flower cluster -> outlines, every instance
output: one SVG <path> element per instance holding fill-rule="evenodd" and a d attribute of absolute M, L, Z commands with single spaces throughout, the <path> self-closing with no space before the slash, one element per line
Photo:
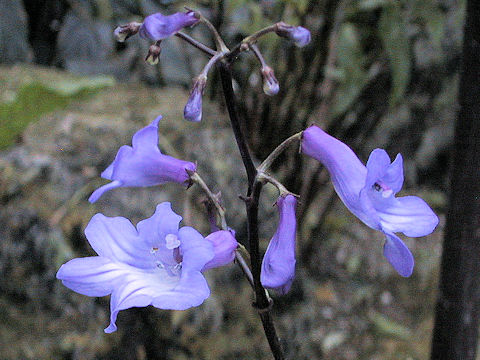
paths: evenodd
<path fill-rule="evenodd" d="M 110 324 L 104 331 L 108 333 L 117 330 L 116 321 L 119 311 L 134 307 L 152 306 L 162 309 L 182 310 L 199 305 L 211 294 L 203 271 L 229 264 L 234 260 L 238 244 L 233 230 L 229 229 L 223 217 L 221 228 L 215 223 L 216 215 L 209 214 L 212 225 L 212 233 L 205 237 L 192 227 L 179 227 L 182 217 L 173 212 L 169 201 L 157 205 L 155 213 L 135 226 L 124 217 L 107 217 L 101 214 L 94 215 L 84 231 L 87 239 L 97 256 L 73 259 L 61 266 L 56 276 L 65 286 L 81 294 L 97 297 L 111 295 L 111 309 Z M 351 149 L 316 126 L 311 126 L 300 134 L 301 152 L 322 163 L 330 173 L 335 190 L 348 209 L 369 227 L 385 234 L 384 255 L 398 273 L 406 278 L 412 274 L 414 262 L 411 252 L 395 233 L 402 232 L 407 236 L 416 237 L 430 234 L 438 224 L 438 218 L 423 200 L 414 196 L 396 197 L 403 184 L 403 160 L 399 154 L 392 163 L 385 150 L 374 149 L 365 167 Z M 159 116 L 149 125 L 136 132 L 132 139 L 132 146 L 124 145 L 118 151 L 113 162 L 101 173 L 102 177 L 111 181 L 95 190 L 88 200 L 93 204 L 106 192 L 114 188 L 155 186 L 171 182 L 187 186 L 198 183 L 208 195 L 220 217 L 224 208 L 199 177 L 195 163 L 162 154 L 158 146 L 158 132 Z M 281 194 L 275 203 L 279 213 L 278 226 L 263 257 L 260 273 L 250 277 L 256 290 L 264 292 L 258 281 L 258 275 L 263 286 L 284 295 L 290 290 L 295 276 L 296 256 L 296 197 L 277 181 L 265 173 L 262 165 L 257 168 L 253 186 L 261 178 L 277 186 Z M 202 97 L 206 84 L 208 72 L 218 60 L 235 58 L 239 51 L 252 50 L 260 61 L 265 93 L 270 96 L 279 93 L 279 85 L 272 68 L 266 64 L 255 42 L 258 36 L 271 32 L 293 41 L 296 46 L 303 47 L 311 41 L 310 31 L 300 26 L 293 26 L 280 22 L 251 36 L 230 52 L 217 33 L 213 31 L 217 47 L 215 51 L 190 39 L 191 43 L 212 57 L 196 79 L 184 110 L 184 118 L 198 123 L 202 117 Z M 212 27 L 200 14 L 190 11 L 166 16 L 159 13 L 148 16 L 142 24 L 132 23 L 116 28 L 114 34 L 120 42 L 138 33 L 141 37 L 156 42 L 150 46 L 146 61 L 156 65 L 161 52 L 161 41 L 187 27 L 203 22 Z M 260 261 L 253 264 L 252 269 L 259 269 Z"/>

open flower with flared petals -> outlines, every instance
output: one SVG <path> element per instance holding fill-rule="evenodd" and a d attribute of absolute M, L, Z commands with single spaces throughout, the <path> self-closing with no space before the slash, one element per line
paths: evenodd
<path fill-rule="evenodd" d="M 296 259 L 295 258 L 295 248 L 296 230 L 297 224 L 295 211 L 297 202 L 295 196 L 289 195 L 279 197 L 276 203 L 279 213 L 279 222 L 276 231 L 269 244 L 263 259 L 261 273 L 261 282 L 264 287 L 276 289 L 280 294 L 286 294 L 289 290 L 294 279 Z"/>
<path fill-rule="evenodd" d="M 105 192 L 118 187 L 143 187 L 163 184 L 169 182 L 174 182 L 182 184 L 188 184 L 189 180 L 189 176 L 186 170 L 194 172 L 197 166 L 193 163 L 181 160 L 175 158 L 161 153 L 158 147 L 158 123 L 162 116 L 159 116 L 149 125 L 138 131 L 133 137 L 132 142 L 132 146 L 125 145 L 120 148 L 114 160 L 101 175 L 105 179 L 112 180 L 112 182 L 102 186 L 93 192 L 89 199 L 91 203 L 96 202 Z"/>
<path fill-rule="evenodd" d="M 208 285 L 201 272 L 205 265 L 214 259 L 215 255 L 214 245 L 193 228 L 189 227 L 178 228 L 181 217 L 172 211 L 170 203 L 166 202 L 158 205 L 153 216 L 138 223 L 136 228 L 124 217 L 108 217 L 97 213 L 91 220 L 85 230 L 86 237 L 98 256 L 73 259 L 61 266 L 56 277 L 62 280 L 63 284 L 74 291 L 84 295 L 98 297 L 111 294 L 111 309 L 110 324 L 104 331 L 110 333 L 117 329 L 115 322 L 119 311 L 134 307 L 154 306 L 161 309 L 184 310 L 201 304 L 211 294 Z"/>
<path fill-rule="evenodd" d="M 414 260 L 412 254 L 399 237 L 394 233 L 401 232 L 410 237 L 418 237 L 427 235 L 433 232 L 438 223 L 438 218 L 427 204 L 420 198 L 415 196 L 395 197 L 396 193 L 401 190 L 403 183 L 403 159 L 399 153 L 392 163 L 386 152 L 380 148 L 372 151 L 365 167 L 354 153 L 348 146 L 337 139 L 329 135 L 317 126 L 311 126 L 303 132 L 302 143 L 302 152 L 321 162 L 328 170 L 337 193 L 347 208 L 363 222 L 371 228 L 382 231 L 386 236 L 386 241 L 384 247 L 384 254 L 387 259 L 400 275 L 407 277 L 411 275 L 414 267 Z"/>
<path fill-rule="evenodd" d="M 182 29 L 182 28 L 191 26 L 197 23 L 199 20 L 192 11 L 185 12 L 180 12 L 170 15 L 164 15 L 160 13 L 156 13 L 146 17 L 142 25 L 139 30 L 139 35 L 143 38 L 148 38 L 155 41 L 161 40 L 173 35 Z"/>

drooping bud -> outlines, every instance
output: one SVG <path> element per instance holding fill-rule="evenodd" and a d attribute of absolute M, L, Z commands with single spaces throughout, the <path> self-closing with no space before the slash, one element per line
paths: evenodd
<path fill-rule="evenodd" d="M 296 259 L 295 259 L 296 217 L 295 211 L 296 207 L 296 198 L 291 195 L 281 196 L 278 199 L 276 204 L 279 212 L 279 221 L 277 229 L 269 244 L 262 263 L 261 278 L 261 282 L 265 287 L 275 289 L 282 295 L 288 292 L 294 279 Z"/>
<path fill-rule="evenodd" d="M 150 65 L 154 65 L 158 64 L 159 60 L 159 57 L 161 52 L 160 41 L 155 42 L 157 43 L 151 45 L 149 48 L 149 50 L 147 55 L 145 59 L 145 61 L 149 63 Z"/>
<path fill-rule="evenodd" d="M 272 68 L 268 66 L 264 66 L 263 68 L 262 66 L 261 72 L 263 79 L 263 90 L 266 95 L 271 96 L 276 95 L 279 91 L 279 84 L 274 74 L 274 72 Z"/>
<path fill-rule="evenodd" d="M 202 270 L 203 271 L 213 268 L 223 266 L 229 264 L 234 260 L 235 256 L 235 251 L 238 246 L 238 244 L 234 236 L 231 231 L 219 230 L 208 235 L 205 239 L 206 240 L 213 244 L 214 252 L 214 258 L 207 263 Z"/>
<path fill-rule="evenodd" d="M 142 24 L 136 22 L 132 22 L 125 25 L 118 26 L 114 31 L 114 35 L 117 41 L 119 42 L 123 42 L 130 37 L 138 33 L 139 30 Z"/>
<path fill-rule="evenodd" d="M 185 106 L 184 111 L 184 119 L 194 122 L 200 122 L 202 117 L 202 98 L 204 89 L 205 89 L 207 77 L 202 75 L 197 77 L 195 81 L 188 100 Z"/>
<path fill-rule="evenodd" d="M 277 24 L 275 32 L 278 36 L 286 38 L 293 41 L 297 47 L 303 47 L 310 43 L 311 39 L 311 35 L 309 30 L 303 27 L 299 26 L 293 26 L 285 23 L 281 22 Z"/>
<path fill-rule="evenodd" d="M 184 27 L 188 27 L 196 24 L 199 20 L 193 11 L 189 11 L 185 13 L 180 12 L 166 16 L 160 13 L 153 14 L 145 18 L 142 26 L 140 27 L 139 34 L 142 38 L 148 38 L 155 41 L 161 40 L 173 35 Z"/>

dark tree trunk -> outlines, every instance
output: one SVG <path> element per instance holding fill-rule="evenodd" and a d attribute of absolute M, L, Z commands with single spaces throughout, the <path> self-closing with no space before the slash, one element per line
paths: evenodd
<path fill-rule="evenodd" d="M 450 199 L 446 225 L 441 266 L 441 275 L 433 336 L 431 360 L 474 360 L 476 355 L 480 307 L 480 2 L 476 0 L 468 0 L 467 4 L 459 98 L 460 107 L 457 120 L 455 138 L 454 161 L 451 176 Z"/>

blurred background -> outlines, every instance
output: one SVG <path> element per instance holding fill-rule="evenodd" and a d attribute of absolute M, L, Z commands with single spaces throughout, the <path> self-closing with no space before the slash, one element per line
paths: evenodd
<path fill-rule="evenodd" d="M 176 212 L 184 216 L 184 223 L 209 233 L 200 190 L 169 186 L 112 190 L 93 206 L 86 201 L 92 190 L 105 182 L 98 176 L 114 158 L 119 146 L 130 143 L 132 134 L 161 114 L 165 117 L 160 126 L 160 147 L 165 153 L 198 163 L 199 172 L 214 191 L 221 191 L 229 223 L 243 243 L 246 235 L 244 205 L 238 196 L 246 191 L 245 174 L 229 126 L 217 73 L 211 72 L 205 96 L 202 123 L 188 123 L 182 117 L 191 82 L 207 60 L 203 54 L 175 37 L 163 41 L 160 62 L 156 67 L 143 62 L 150 44 L 136 36 L 117 44 L 111 32 L 117 26 L 159 11 L 165 14 L 181 11 L 185 4 L 199 10 L 217 26 L 229 47 L 258 29 L 280 20 L 312 30 L 312 43 L 301 50 L 271 34 L 260 40 L 258 46 L 279 80 L 281 92 L 272 98 L 263 94 L 259 66 L 252 54 L 242 54 L 234 66 L 235 85 L 251 148 L 257 159 L 262 160 L 284 139 L 314 122 L 352 147 L 364 162 L 373 148 L 385 148 L 392 158 L 400 151 L 405 159 L 405 182 L 402 194 L 422 196 L 441 218 L 439 228 L 429 237 L 405 240 L 417 260 L 412 278 L 401 279 L 382 256 L 383 236 L 365 226 L 347 211 L 334 193 L 327 172 L 315 162 L 299 156 L 293 147 L 274 164 L 273 173 L 292 191 L 302 196 L 298 211 L 297 275 L 289 295 L 274 298 L 274 316 L 288 359 L 424 360 L 428 358 L 435 300 L 454 123 L 465 3 L 461 0 L 253 0 L 210 1 L 131 0 L 0 0 L 0 279 L 0 359 L 267 359 L 271 356 L 257 315 L 251 306 L 252 292 L 236 266 L 212 270 L 206 275 L 213 293 L 202 306 L 182 312 L 145 308 L 122 311 L 117 322 L 119 330 L 110 336 L 103 333 L 109 318 L 109 298 L 89 298 L 69 291 L 54 277 L 60 265 L 74 257 L 95 255 L 82 232 L 93 213 L 129 217 L 134 223 L 151 215 L 159 201 L 171 201 Z M 277 225 L 276 190 L 267 186 L 262 196 L 261 248 L 265 249 Z M 186 30 L 191 36 L 213 46 L 210 36 L 202 26 Z"/>

